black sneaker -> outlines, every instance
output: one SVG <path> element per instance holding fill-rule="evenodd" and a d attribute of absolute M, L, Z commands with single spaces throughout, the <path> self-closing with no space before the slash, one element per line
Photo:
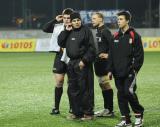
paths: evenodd
<path fill-rule="evenodd" d="M 127 123 L 125 122 L 127 121 L 123 120 L 114 127 L 132 127 L 132 124 L 131 123 Z"/>
<path fill-rule="evenodd" d="M 130 119 L 130 118 L 129 114 L 128 116 L 123 116 L 121 117 L 122 119 L 123 120 L 114 127 L 132 127 L 132 123 Z"/>
<path fill-rule="evenodd" d="M 60 114 L 60 111 L 58 109 L 54 108 L 53 108 L 50 114 L 51 115 L 55 115 Z"/>

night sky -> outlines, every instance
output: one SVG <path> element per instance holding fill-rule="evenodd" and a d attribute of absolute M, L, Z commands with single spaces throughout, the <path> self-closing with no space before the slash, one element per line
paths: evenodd
<path fill-rule="evenodd" d="M 95 9 L 93 10 L 108 9 L 106 10 L 112 9 L 116 9 L 116 0 L 31 0 L 27 0 L 27 8 L 30 9 L 32 14 L 39 15 L 45 15 L 48 19 L 53 17 L 53 14 L 58 14 L 62 11 L 63 7 L 69 7 L 73 8 L 77 10 L 83 10 L 84 8 L 84 1 L 87 1 L 86 5 L 86 9 L 91 10 Z M 0 27 L 12 26 L 12 21 L 13 17 L 22 17 L 22 0 L 1 0 L 0 3 Z M 120 9 L 124 9 L 129 10 L 132 14 L 134 18 L 143 18 L 145 14 L 145 12 L 148 8 L 148 0 L 118 0 L 118 8 Z M 158 8 L 159 3 L 157 2 L 160 0 L 152 0 L 152 9 Z M 62 1 L 63 1 L 64 4 L 62 4 Z M 55 11 L 55 12 L 52 11 L 56 10 Z"/>

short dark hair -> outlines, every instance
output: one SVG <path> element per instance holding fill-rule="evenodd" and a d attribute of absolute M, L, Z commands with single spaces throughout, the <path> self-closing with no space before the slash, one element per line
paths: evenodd
<path fill-rule="evenodd" d="M 77 18 L 81 20 L 81 17 L 80 13 L 76 12 L 73 12 L 70 16 L 71 20 L 72 22 L 72 20 Z"/>
<path fill-rule="evenodd" d="M 118 12 L 117 15 L 118 16 L 124 15 L 126 20 L 129 21 L 131 21 L 131 17 L 132 17 L 130 12 L 128 11 L 120 11 L 122 12 Z"/>
<path fill-rule="evenodd" d="M 64 14 L 68 15 L 72 14 L 74 10 L 71 8 L 67 8 L 63 10 L 62 15 L 66 15 Z"/>

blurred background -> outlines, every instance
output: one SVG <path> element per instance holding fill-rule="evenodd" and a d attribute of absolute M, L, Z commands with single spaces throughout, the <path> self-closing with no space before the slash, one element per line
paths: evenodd
<path fill-rule="evenodd" d="M 78 11 L 82 11 L 99 10 L 111 11 L 122 10 L 129 10 L 132 14 L 133 18 L 132 23 L 133 26 L 139 28 L 156 28 L 160 27 L 160 0 L 1 0 L 0 9 L 0 28 L 3 29 L 9 28 L 28 29 L 38 29 L 42 28 L 43 24 L 45 23 L 56 16 L 56 15 L 61 13 L 64 8 L 68 8 L 69 7 L 74 9 Z M 108 24 L 110 28 L 114 28 L 116 26 Z"/>
<path fill-rule="evenodd" d="M 131 26 L 135 27 L 138 33 L 142 36 L 143 45 L 145 51 L 160 51 L 160 0 L 1 0 L 0 9 L 0 52 L 35 52 L 50 51 L 51 44 L 50 40 L 52 33 L 49 34 L 42 31 L 42 28 L 44 24 L 53 19 L 58 15 L 62 13 L 63 9 L 68 8 L 72 8 L 75 10 L 80 12 L 82 19 L 83 23 L 84 23 L 91 27 L 91 18 L 90 20 L 91 14 L 95 11 L 99 11 L 103 13 L 105 18 L 105 23 L 110 29 L 113 34 L 117 30 L 118 30 L 116 18 L 116 13 L 122 10 L 127 10 L 131 12 L 132 16 Z"/>

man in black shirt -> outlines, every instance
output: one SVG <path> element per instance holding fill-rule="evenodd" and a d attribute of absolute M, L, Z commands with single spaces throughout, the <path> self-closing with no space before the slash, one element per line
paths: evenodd
<path fill-rule="evenodd" d="M 80 14 L 76 12 L 75 12 L 71 14 L 71 25 L 68 25 L 65 30 L 61 32 L 58 38 L 58 42 L 61 47 L 66 48 L 67 55 L 70 59 L 70 60 L 67 67 L 68 81 L 69 84 L 68 89 L 68 93 L 70 98 L 73 114 L 68 117 L 68 119 L 72 119 L 81 118 L 81 120 L 89 120 L 93 119 L 93 117 L 94 111 L 93 113 L 94 105 L 94 76 L 92 64 L 94 60 L 95 56 L 95 49 L 94 45 L 92 32 L 89 29 L 89 28 L 82 25 Z"/>
<path fill-rule="evenodd" d="M 110 44 L 112 40 L 113 42 L 113 37 L 111 33 L 108 28 L 104 25 L 104 17 L 102 13 L 97 12 L 92 15 L 92 21 L 93 27 L 95 27 L 97 31 L 96 34 L 96 40 L 95 44 L 97 48 L 96 53 L 96 58 L 94 64 L 95 73 L 99 79 L 99 86 L 101 87 L 104 103 L 104 109 L 100 111 L 96 112 L 95 111 L 95 115 L 100 117 L 103 116 L 112 116 L 114 115 L 113 110 L 113 90 L 110 84 L 110 80 L 107 75 L 108 73 L 108 60 L 109 46 L 109 42 Z"/>

